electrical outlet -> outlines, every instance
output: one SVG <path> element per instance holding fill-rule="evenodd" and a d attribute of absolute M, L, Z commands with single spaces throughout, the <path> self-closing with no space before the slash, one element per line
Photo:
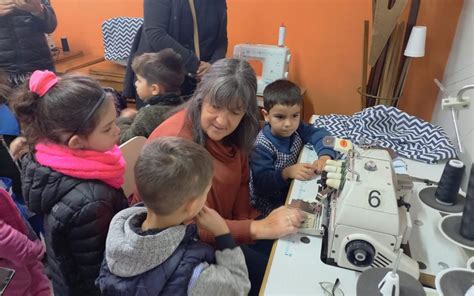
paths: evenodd
<path fill-rule="evenodd" d="M 443 98 L 441 103 L 441 107 L 443 111 L 455 109 L 453 110 L 459 110 L 468 109 L 470 105 L 470 98 L 465 96 L 460 100 L 456 97 L 450 97 Z"/>

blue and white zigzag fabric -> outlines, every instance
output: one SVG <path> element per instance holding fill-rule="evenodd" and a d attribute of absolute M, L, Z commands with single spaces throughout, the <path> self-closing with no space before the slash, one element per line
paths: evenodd
<path fill-rule="evenodd" d="M 430 123 L 408 114 L 394 107 L 389 107 L 382 105 L 378 105 L 356 113 L 352 116 L 340 115 L 327 115 L 321 116 L 313 123 L 317 127 L 324 127 L 333 135 L 337 137 L 348 139 L 357 144 L 365 144 L 370 143 L 395 150 L 401 156 L 410 159 L 421 161 L 427 163 L 435 163 L 441 160 L 456 157 L 456 151 L 443 129 Z"/>
<path fill-rule="evenodd" d="M 104 55 L 106 60 L 119 61 L 123 61 L 128 59 L 133 42 L 137 31 L 143 23 L 143 18 L 118 17 L 104 21 L 102 25 L 102 31 L 104 43 Z"/>

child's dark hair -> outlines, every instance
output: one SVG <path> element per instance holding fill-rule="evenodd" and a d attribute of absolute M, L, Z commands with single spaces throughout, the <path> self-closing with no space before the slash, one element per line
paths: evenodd
<path fill-rule="evenodd" d="M 29 91 L 29 78 L 22 87 L 12 98 L 9 102 L 17 117 L 20 122 L 23 133 L 31 147 L 41 140 L 45 140 L 58 144 L 65 144 L 68 138 L 74 134 L 85 136 L 89 135 L 95 128 L 98 124 L 105 105 L 103 97 L 104 93 L 100 85 L 90 77 L 77 75 L 65 75 L 42 97 L 35 93 Z M 94 112 L 93 110 L 99 100 L 103 101 Z"/>
<path fill-rule="evenodd" d="M 6 103 L 7 98 L 9 97 L 12 91 L 12 89 L 9 81 L 7 76 L 4 72 L 0 71 L 0 104 Z"/>
<path fill-rule="evenodd" d="M 132 68 L 135 73 L 146 79 L 148 85 L 158 84 L 164 88 L 165 92 L 178 92 L 185 78 L 185 70 L 182 61 L 181 56 L 175 52 L 170 48 L 154 53 L 145 53 L 139 56 L 135 57 L 132 64 Z"/>
<path fill-rule="evenodd" d="M 190 199 L 195 198 L 204 193 L 212 178 L 213 174 L 213 165 L 212 158 L 205 148 L 189 140 L 176 137 L 162 137 L 151 142 L 145 146 L 139 156 L 134 169 L 135 179 L 139 195 L 147 207 L 155 213 L 159 215 L 167 215 L 172 213 Z"/>
<path fill-rule="evenodd" d="M 264 103 L 264 108 L 267 112 L 275 105 L 279 104 L 289 106 L 298 105 L 303 106 L 303 100 L 300 89 L 296 84 L 288 80 L 277 80 L 267 85 L 263 93 Z"/>

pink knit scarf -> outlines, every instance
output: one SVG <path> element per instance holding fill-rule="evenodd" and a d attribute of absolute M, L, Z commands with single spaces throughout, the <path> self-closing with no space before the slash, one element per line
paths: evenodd
<path fill-rule="evenodd" d="M 71 149 L 65 146 L 48 143 L 38 143 L 36 146 L 36 159 L 41 165 L 46 166 L 65 175 L 81 179 L 93 179 L 100 180 L 117 189 L 121 187 L 124 182 L 125 161 L 118 146 L 114 146 L 111 150 L 105 152 L 101 152 L 90 150 L 79 150 Z"/>

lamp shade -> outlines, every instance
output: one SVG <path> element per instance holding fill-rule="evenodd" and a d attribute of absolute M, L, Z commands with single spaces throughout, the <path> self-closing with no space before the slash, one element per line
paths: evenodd
<path fill-rule="evenodd" d="M 404 52 L 404 55 L 408 57 L 423 57 L 425 53 L 426 28 L 426 26 L 414 26 L 412 29 L 406 48 Z"/>

